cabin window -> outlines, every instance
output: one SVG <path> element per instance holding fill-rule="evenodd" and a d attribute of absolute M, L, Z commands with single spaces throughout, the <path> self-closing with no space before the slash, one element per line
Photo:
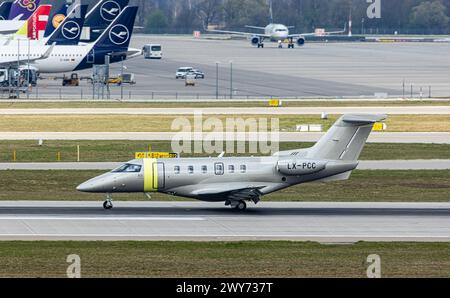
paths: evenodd
<path fill-rule="evenodd" d="M 224 175 L 224 164 L 222 163 L 215 163 L 215 174 L 218 175 Z"/>
<path fill-rule="evenodd" d="M 180 175 L 181 169 L 180 171 L 180 166 L 175 166 L 174 169 L 174 173 L 178 175 L 179 173 Z"/>
<path fill-rule="evenodd" d="M 202 168 L 202 172 L 203 174 L 207 174 L 208 170 L 207 166 L 205 165 L 203 165 Z"/>
<path fill-rule="evenodd" d="M 188 173 L 190 174 L 194 174 L 194 166 L 188 166 Z"/>
<path fill-rule="evenodd" d="M 234 173 L 235 171 L 235 166 L 233 165 L 229 165 L 228 168 L 228 172 L 230 173 Z"/>
<path fill-rule="evenodd" d="M 242 173 L 246 173 L 247 171 L 247 166 L 245 165 L 241 165 L 240 168 L 240 172 Z"/>

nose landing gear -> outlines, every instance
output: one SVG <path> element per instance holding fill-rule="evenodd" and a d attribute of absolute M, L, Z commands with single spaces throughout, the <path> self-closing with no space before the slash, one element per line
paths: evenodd
<path fill-rule="evenodd" d="M 103 208 L 106 210 L 110 210 L 114 207 L 113 206 L 112 200 L 113 202 L 112 196 L 111 194 L 107 194 L 106 199 L 103 204 Z"/>

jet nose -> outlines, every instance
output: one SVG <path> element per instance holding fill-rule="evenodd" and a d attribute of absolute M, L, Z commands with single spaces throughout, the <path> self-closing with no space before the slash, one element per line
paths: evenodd
<path fill-rule="evenodd" d="M 83 192 L 91 192 L 93 191 L 95 187 L 94 186 L 92 182 L 91 184 L 88 180 L 88 182 L 85 182 L 81 184 L 76 188 L 78 190 L 76 191 Z"/>

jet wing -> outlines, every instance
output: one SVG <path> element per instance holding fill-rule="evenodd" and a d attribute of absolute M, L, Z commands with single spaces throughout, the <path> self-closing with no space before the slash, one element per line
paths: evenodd
<path fill-rule="evenodd" d="M 319 35 L 321 36 L 327 36 L 335 34 L 342 34 L 346 32 L 347 30 L 346 23 L 345 26 L 343 30 L 338 31 L 334 31 L 324 32 Z M 291 34 L 287 36 L 290 38 L 295 38 L 307 36 L 318 36 L 319 34 L 315 32 L 313 33 L 309 33 L 295 34 Z"/>
<path fill-rule="evenodd" d="M 222 33 L 234 35 L 238 35 L 250 37 L 257 36 L 259 37 L 270 38 L 270 35 L 254 33 L 246 32 L 233 31 L 215 30 L 207 30 L 207 32 L 220 33 Z"/>
<path fill-rule="evenodd" d="M 255 200 L 259 199 L 262 195 L 261 189 L 265 188 L 267 185 L 260 185 L 250 186 L 247 184 L 240 183 L 236 184 L 225 184 L 205 185 L 204 188 L 197 190 L 192 194 L 200 198 L 210 199 L 213 198 L 217 198 L 233 200 Z"/>

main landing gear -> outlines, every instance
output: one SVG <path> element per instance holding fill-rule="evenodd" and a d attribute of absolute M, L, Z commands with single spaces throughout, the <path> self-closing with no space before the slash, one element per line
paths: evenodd
<path fill-rule="evenodd" d="M 264 43 L 258 43 L 257 48 L 264 48 Z"/>
<path fill-rule="evenodd" d="M 295 47 L 295 45 L 292 38 L 290 40 L 289 38 L 288 49 L 294 49 Z"/>
<path fill-rule="evenodd" d="M 241 200 L 239 201 L 226 201 L 225 205 L 227 206 L 231 206 L 231 208 L 240 211 L 245 211 L 247 209 L 247 205 L 245 201 Z"/>
<path fill-rule="evenodd" d="M 113 207 L 112 199 L 112 195 L 111 194 L 107 194 L 105 202 L 103 204 L 103 208 L 106 210 L 111 210 Z"/>

